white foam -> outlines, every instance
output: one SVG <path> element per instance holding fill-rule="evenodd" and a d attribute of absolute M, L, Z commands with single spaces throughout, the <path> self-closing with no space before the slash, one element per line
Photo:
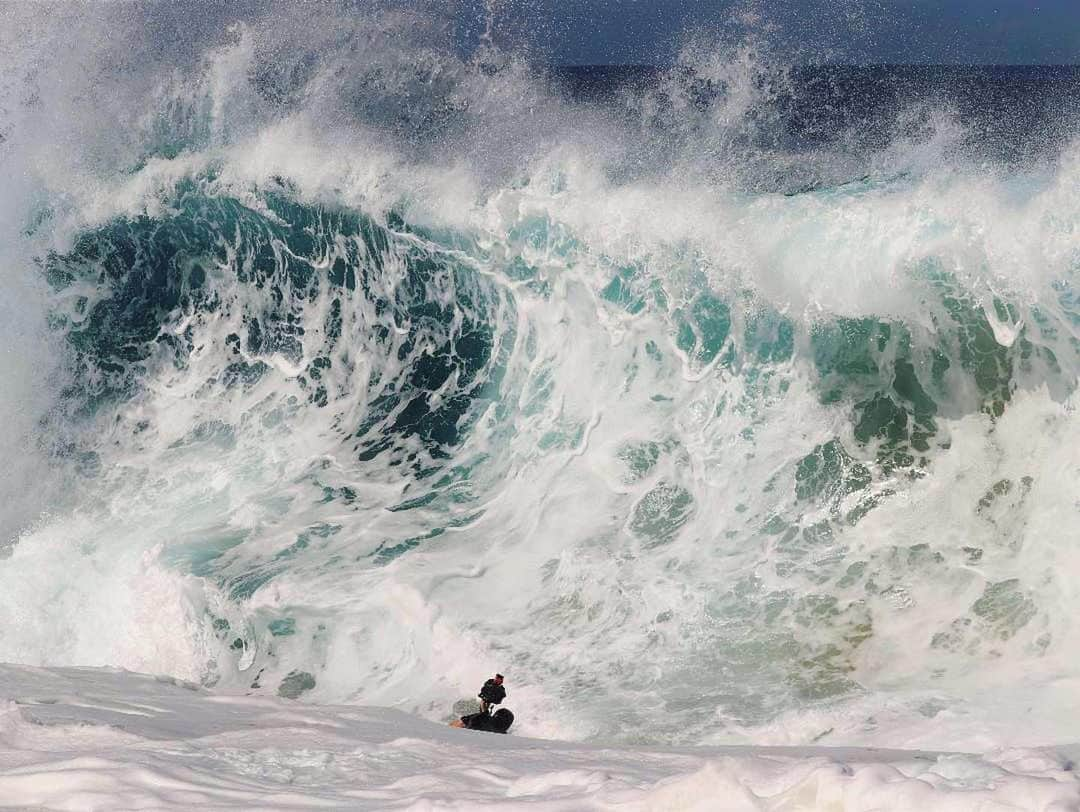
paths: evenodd
<path fill-rule="evenodd" d="M 197 687 L 126 672 L 89 669 L 39 669 L 0 664 L 0 808 L 95 809 L 291 809 L 312 808 L 387 809 L 708 810 L 840 810 L 844 812 L 1034 810 L 1063 812 L 1080 808 L 1080 786 L 1067 749 L 1006 749 L 980 755 L 857 748 L 798 747 L 644 748 L 585 745 L 455 730 L 385 708 L 301 705 L 289 701 L 217 695 Z"/>
<path fill-rule="evenodd" d="M 443 512 L 385 510 L 418 492 L 382 459 L 360 466 L 344 435 L 365 416 L 374 371 L 392 379 L 403 362 L 368 341 L 377 313 L 357 296 L 345 310 L 349 365 L 332 373 L 342 397 L 325 411 L 290 409 L 300 366 L 277 355 L 266 378 L 249 391 L 206 387 L 221 372 L 224 342 L 269 296 L 222 273 L 210 283 L 232 310 L 204 320 L 181 312 L 163 330 L 193 330 L 196 347 L 184 368 L 149 362 L 138 396 L 81 427 L 103 461 L 101 474 L 79 483 L 77 507 L 32 525 L 11 559 L 0 562 L 0 657 L 41 664 L 105 664 L 172 673 L 246 690 L 257 662 L 269 692 L 292 669 L 316 674 L 315 699 L 394 703 L 436 718 L 443 702 L 494 669 L 511 670 L 521 731 L 554 736 L 750 738 L 801 743 L 814 739 L 959 747 L 1066 741 L 1075 718 L 1075 562 L 1066 531 L 1075 525 L 1075 405 L 1034 377 L 997 422 L 957 402 L 942 402 L 938 421 L 954 445 L 916 478 L 880 476 L 872 494 L 897 493 L 857 526 L 812 552 L 830 583 L 776 570 L 780 542 L 761 527 L 792 506 L 792 468 L 815 447 L 839 436 L 852 448 L 849 404 L 822 405 L 808 342 L 812 326 L 838 316 L 905 319 L 935 338 L 934 310 L 920 263 L 933 260 L 965 291 L 999 290 L 1026 315 L 1032 303 L 1055 310 L 1055 284 L 1075 273 L 1076 145 L 1041 183 L 940 162 L 951 127 L 923 144 L 895 144 L 869 182 L 796 195 L 750 194 L 739 186 L 742 154 L 724 153 L 754 102 L 745 51 L 705 67 L 738 90 L 673 166 L 627 182 L 613 179 L 635 132 L 539 92 L 514 65 L 492 77 L 358 26 L 363 58 L 328 47 L 307 95 L 285 114 L 260 112 L 250 78 L 258 47 L 276 41 L 273 26 L 233 30 L 176 72 L 155 62 L 144 76 L 94 74 L 113 52 L 101 25 L 84 53 L 71 30 L 40 50 L 72 57 L 38 79 L 44 99 L 4 149 L 21 156 L 19 188 L 5 189 L 5 216 L 42 200 L 57 204 L 50 226 L 32 248 L 65 250 L 72 235 L 118 216 L 168 216 L 175 185 L 194 177 L 209 195 L 232 195 L 265 212 L 259 192 L 283 177 L 301 201 L 355 207 L 379 219 L 393 206 L 424 226 L 458 229 L 480 247 L 462 261 L 511 302 L 486 315 L 510 346 L 503 393 L 506 416 L 483 415 L 453 461 L 479 465 Z M 350 68 L 375 64 L 395 78 L 396 59 L 453 73 L 466 129 L 432 150 L 392 141 L 375 121 L 348 115 Z M 763 303 L 793 319 L 797 353 L 754 381 L 717 362 L 698 364 L 678 345 L 672 319 L 705 284 L 731 300 L 736 335 Z M 1016 578 L 1038 610 L 1028 625 L 995 643 L 992 628 L 949 649 L 932 646 L 933 635 L 967 619 L 986 586 Z M 838 662 L 846 700 L 821 705 L 786 694 L 803 663 L 791 647 L 842 641 L 869 617 L 874 637 Z M 189 151 L 140 163 L 141 136 L 171 102 L 210 111 L 210 132 Z M 339 523 L 342 532 L 309 549 L 249 598 L 229 600 L 223 581 L 265 569 L 310 526 Z M 622 265 L 662 289 L 670 304 L 633 317 L 598 295 Z M 767 600 L 836 598 L 847 619 L 806 627 L 790 617 L 767 629 L 757 611 Z M 694 504 L 679 532 L 658 540 L 633 531 L 638 506 L 669 508 L 687 493 Z M 482 508 L 485 512 L 382 568 L 370 563 L 380 543 L 418 536 Z M 975 508 L 996 482 L 1036 479 L 1030 498 L 986 519 Z M 828 561 L 881 564 L 881 592 L 835 585 Z M 591 785 L 599 779 L 560 762 L 534 785 L 526 775 L 514 792 Z M 229 546 L 214 581 L 182 575 L 184 551 Z M 235 431 L 235 447 L 188 442 L 193 427 L 217 419 Z M 303 306 L 306 340 L 317 346 L 330 304 L 326 295 Z M 24 382 L 46 355 L 22 339 L 15 361 L 0 367 Z M 49 400 L 14 389 L 13 423 L 24 430 Z M 631 477 L 622 452 L 649 441 L 662 451 L 649 471 Z M 943 554 L 938 569 L 908 567 L 908 550 L 926 542 Z M 983 307 L 1000 347 L 1016 347 L 1024 322 L 1004 324 Z M 323 505 L 315 480 L 356 491 L 355 505 Z M 688 733 L 658 727 L 691 701 L 698 727 Z M 506 262 L 517 255 L 536 269 L 536 289 L 508 275 Z M 730 776 L 721 764 L 671 790 L 673 796 Z M 27 249 L 10 267 L 23 278 L 37 272 Z M 45 305 L 32 296 L 19 324 L 42 319 Z M 287 615 L 297 634 L 275 637 L 267 624 Z M 1061 387 L 1071 388 L 1072 358 L 1061 352 Z M 392 264 L 376 285 L 398 285 L 402 267 Z M 1045 700 L 1036 714 L 1026 711 L 1024 692 Z M 985 557 L 972 564 L 961 551 L 977 545 Z M 217 639 L 210 618 L 230 624 Z M 120 432 L 144 420 L 147 432 Z"/>

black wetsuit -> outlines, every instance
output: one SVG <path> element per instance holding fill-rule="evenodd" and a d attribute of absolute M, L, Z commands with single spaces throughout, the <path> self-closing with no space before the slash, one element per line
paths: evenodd
<path fill-rule="evenodd" d="M 506 698 L 506 691 L 504 687 L 493 679 L 488 679 L 484 684 L 478 696 L 490 705 L 498 705 Z"/>
<path fill-rule="evenodd" d="M 495 732 L 491 715 L 481 712 L 467 715 L 460 718 L 465 727 L 472 730 L 478 730 L 488 732 Z"/>
<path fill-rule="evenodd" d="M 513 715 L 509 710 L 501 709 L 493 715 L 481 712 L 461 717 L 461 721 L 467 729 L 497 733 L 506 733 L 513 721 Z"/>

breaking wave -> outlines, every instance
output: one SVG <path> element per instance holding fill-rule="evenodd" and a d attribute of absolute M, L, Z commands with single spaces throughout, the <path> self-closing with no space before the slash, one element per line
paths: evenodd
<path fill-rule="evenodd" d="M 238 20 L 159 17 L 28 23 L 6 8 L 11 27 L 33 28 L 3 71 L 0 161 L 12 183 L 2 197 L 4 461 L 0 585 L 0 661 L 114 666 L 176 675 L 231 689 L 397 706 L 438 719 L 489 670 L 506 672 L 521 727 L 538 734 L 668 742 L 853 740 L 962 746 L 1027 713 L 1032 690 L 1046 698 L 1024 727 L 1037 740 L 1066 736 L 1075 697 L 1078 443 L 1080 147 L 1055 95 L 1076 93 L 1077 76 L 947 76 L 789 69 L 755 38 L 686 46 L 676 67 L 647 73 L 551 73 L 487 45 L 467 60 L 456 56 L 435 14 L 330 15 L 314 26 L 288 11 Z M 1023 85 L 1046 109 L 1009 117 L 1014 101 L 948 96 L 962 82 Z"/>

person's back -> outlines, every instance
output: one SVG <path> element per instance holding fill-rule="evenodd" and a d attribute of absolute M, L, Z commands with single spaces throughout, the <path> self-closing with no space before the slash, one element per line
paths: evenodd
<path fill-rule="evenodd" d="M 486 732 L 501 733 L 506 734 L 513 723 L 514 717 L 512 712 L 504 708 L 491 715 L 482 712 L 461 717 L 461 727 Z"/>

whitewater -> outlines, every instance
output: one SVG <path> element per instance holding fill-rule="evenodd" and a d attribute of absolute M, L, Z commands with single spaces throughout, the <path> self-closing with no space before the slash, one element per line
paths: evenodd
<path fill-rule="evenodd" d="M 754 31 L 689 35 L 675 67 L 637 72 L 559 72 L 489 40 L 463 58 L 439 11 L 372 10 L 280 7 L 0 8 L 0 347 L 0 664 L 0 779 L 0 806 L 60 808 L 346 808 L 1080 809 L 1074 763 L 1080 718 L 1078 528 L 1080 316 L 1080 76 L 1075 72 L 801 71 Z M 501 671 L 517 721 L 508 738 L 445 729 L 454 704 Z"/>

